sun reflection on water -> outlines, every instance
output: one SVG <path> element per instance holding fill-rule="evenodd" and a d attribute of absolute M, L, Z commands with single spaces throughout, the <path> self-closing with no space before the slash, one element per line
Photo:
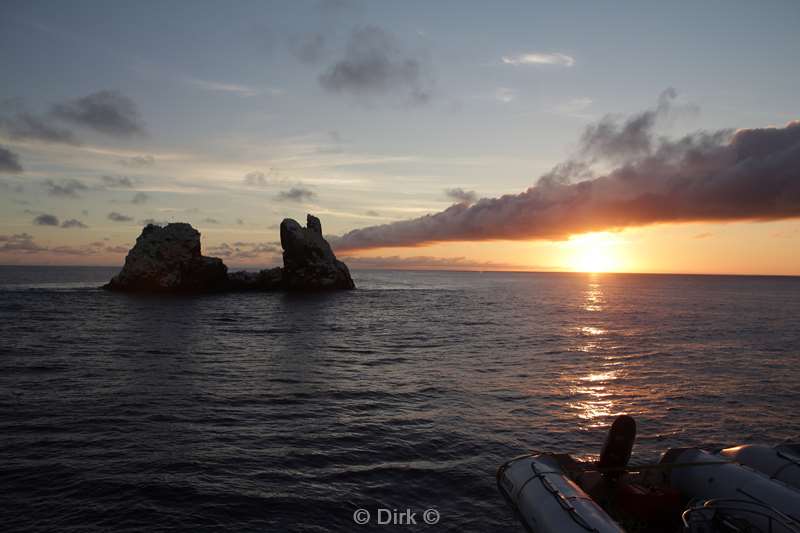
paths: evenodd
<path fill-rule="evenodd" d="M 596 325 L 583 325 L 576 328 L 578 336 L 586 339 L 576 348 L 580 353 L 596 355 L 591 360 L 601 361 L 599 368 L 593 368 L 591 372 L 577 375 L 566 375 L 561 378 L 568 382 L 569 392 L 571 399 L 567 405 L 581 421 L 584 429 L 592 429 L 607 426 L 609 418 L 616 415 L 621 408 L 616 400 L 619 396 L 615 383 L 623 374 L 624 370 L 620 365 L 620 360 L 607 352 L 612 348 L 607 337 L 608 330 Z M 592 275 L 583 294 L 582 309 L 591 312 L 602 312 L 606 304 L 604 292 L 598 276 Z"/>
<path fill-rule="evenodd" d="M 589 283 L 587 290 L 585 292 L 585 301 L 583 307 L 584 310 L 594 312 L 602 311 L 605 301 L 602 289 L 599 283 L 593 281 Z"/>
<path fill-rule="evenodd" d="M 575 383 L 570 386 L 570 394 L 578 398 L 567 405 L 577 411 L 577 416 L 586 423 L 586 427 L 593 428 L 605 426 L 607 418 L 616 414 L 616 402 L 611 398 L 614 394 L 611 390 L 611 384 L 618 379 L 620 374 L 620 370 L 609 370 L 605 371 L 595 372 L 578 377 Z"/>
<path fill-rule="evenodd" d="M 601 328 L 589 326 L 585 326 L 578 329 L 581 336 L 596 336 L 606 334 L 607 330 Z"/>

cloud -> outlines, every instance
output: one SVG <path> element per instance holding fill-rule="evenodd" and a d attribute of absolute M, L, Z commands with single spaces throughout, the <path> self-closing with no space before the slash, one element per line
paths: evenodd
<path fill-rule="evenodd" d="M 144 155 L 140 156 L 133 156 L 125 159 L 121 159 L 117 161 L 120 165 L 130 168 L 138 168 L 151 167 L 155 165 L 155 158 L 151 155 Z"/>
<path fill-rule="evenodd" d="M 262 172 L 258 171 L 254 171 L 245 175 L 243 179 L 244 183 L 249 186 L 253 186 L 264 187 L 268 185 L 269 181 L 266 174 Z"/>
<path fill-rule="evenodd" d="M 108 214 L 107 218 L 112 221 L 117 222 L 127 222 L 133 220 L 133 218 L 129 216 L 116 212 L 112 212 Z"/>
<path fill-rule="evenodd" d="M 14 174 L 23 172 L 23 168 L 19 162 L 17 154 L 1 146 L 0 147 L 0 173 L 9 173 Z"/>
<path fill-rule="evenodd" d="M 6 191 L 10 191 L 14 193 L 20 193 L 24 192 L 24 186 L 20 183 L 16 183 L 12 184 L 5 181 L 0 181 L 0 190 Z M 15 199 L 14 202 L 24 205 L 28 205 L 28 202 L 24 200 Z"/>
<path fill-rule="evenodd" d="M 307 64 L 314 64 L 320 61 L 325 51 L 326 43 L 325 36 L 319 32 L 311 32 L 311 33 L 291 35 L 288 40 L 288 45 L 290 53 L 296 57 L 300 61 Z"/>
<path fill-rule="evenodd" d="M 140 118 L 135 102 L 128 97 L 116 91 L 104 90 L 67 102 L 54 105 L 51 112 L 55 117 L 98 132 L 116 137 L 124 138 L 144 134 L 144 126 Z"/>
<path fill-rule="evenodd" d="M 35 217 L 32 224 L 43 226 L 59 226 L 59 220 L 56 216 L 49 214 L 42 214 Z"/>
<path fill-rule="evenodd" d="M 288 190 L 279 192 L 276 199 L 280 201 L 290 201 L 301 202 L 313 199 L 316 196 L 314 192 L 301 186 L 292 187 Z"/>
<path fill-rule="evenodd" d="M 503 103 L 509 103 L 515 100 L 517 92 L 513 89 L 502 87 L 500 87 L 495 90 L 494 98 Z"/>
<path fill-rule="evenodd" d="M 395 92 L 407 93 L 411 101 L 419 103 L 427 101 L 430 97 L 431 80 L 426 64 L 421 58 L 402 50 L 395 37 L 378 26 L 367 26 L 353 29 L 343 58 L 332 65 L 318 77 L 319 83 L 326 90 L 336 93 L 350 93 L 357 96 Z"/>
<path fill-rule="evenodd" d="M 477 193 L 474 191 L 466 191 L 461 188 L 452 188 L 450 189 L 445 189 L 444 193 L 448 198 L 467 205 L 473 204 L 477 199 Z"/>
<path fill-rule="evenodd" d="M 243 242 L 239 241 L 231 243 L 224 242 L 207 248 L 207 253 L 213 256 L 219 257 L 231 260 L 243 260 L 254 259 L 266 256 L 274 259 L 282 253 L 282 249 L 279 243 L 271 242 Z"/>
<path fill-rule="evenodd" d="M 57 182 L 48 178 L 44 183 L 49 195 L 60 197 L 68 197 L 75 198 L 80 197 L 78 193 L 88 190 L 87 186 L 81 182 L 75 179 L 62 179 Z"/>
<path fill-rule="evenodd" d="M 27 233 L 20 233 L 22 234 L 4 235 L 0 235 L 0 252 L 25 253 L 37 253 L 46 249 L 38 245 L 33 241 L 33 237 Z"/>
<path fill-rule="evenodd" d="M 149 199 L 151 197 L 145 193 L 141 192 L 137 192 L 133 197 L 131 202 L 134 204 L 142 204 L 146 203 Z"/>
<path fill-rule="evenodd" d="M 276 168 L 271 168 L 268 173 L 257 171 L 247 173 L 243 178 L 243 182 L 246 186 L 253 187 L 267 187 L 273 185 L 289 185 L 292 181 L 284 177 L 281 177 L 279 172 Z"/>
<path fill-rule="evenodd" d="M 671 104 L 677 95 L 675 89 L 669 88 L 660 95 L 656 107 L 633 116 L 620 123 L 614 116 L 607 116 L 596 123 L 588 126 L 585 130 L 580 141 L 582 152 L 595 160 L 604 159 L 610 161 L 623 161 L 651 152 L 653 145 L 656 141 L 652 133 L 656 121 L 671 112 Z"/>
<path fill-rule="evenodd" d="M 36 243 L 31 235 L 26 233 L 10 235 L 0 235 L 0 253 L 21 254 L 28 254 L 49 253 L 63 255 L 70 255 L 87 256 L 105 253 L 123 254 L 128 251 L 128 247 L 118 246 L 108 246 L 99 241 L 77 246 L 65 246 L 65 245 L 50 247 L 40 245 Z"/>
<path fill-rule="evenodd" d="M 72 145 L 78 145 L 79 141 L 71 130 L 52 124 L 50 117 L 37 115 L 23 111 L 18 111 L 12 115 L 6 116 L 0 116 L 0 130 L 13 140 L 31 140 L 52 143 L 58 143 Z"/>
<path fill-rule="evenodd" d="M 187 80 L 191 85 L 193 85 L 204 90 L 215 92 L 221 92 L 243 97 L 250 97 L 257 96 L 261 91 L 246 85 L 228 83 L 202 80 L 191 78 Z M 275 93 L 276 91 L 270 89 L 270 92 Z"/>
<path fill-rule="evenodd" d="M 553 111 L 558 114 L 561 115 L 578 118 L 590 118 L 590 116 L 584 112 L 593 104 L 593 99 L 586 97 L 582 97 L 580 98 L 575 98 L 559 104 L 554 107 Z"/>
<path fill-rule="evenodd" d="M 79 228 L 84 229 L 88 227 L 82 222 L 76 219 L 69 219 L 61 222 L 61 228 Z"/>
<path fill-rule="evenodd" d="M 134 185 L 133 181 L 130 178 L 122 176 L 113 176 L 105 175 L 101 177 L 101 178 L 105 185 L 109 187 L 118 188 L 132 188 Z"/>
<path fill-rule="evenodd" d="M 211 224 L 218 224 L 220 223 L 219 220 L 209 217 L 202 219 L 203 224 L 204 223 Z"/>
<path fill-rule="evenodd" d="M 556 65 L 568 67 L 572 67 L 575 63 L 575 59 L 571 56 L 561 53 L 547 53 L 529 52 L 511 56 L 502 56 L 502 63 L 516 66 L 525 65 Z"/>
<path fill-rule="evenodd" d="M 374 256 L 370 257 L 356 256 L 342 256 L 341 260 L 345 261 L 351 268 L 370 269 L 429 269 L 496 270 L 556 270 L 556 268 L 533 267 L 529 265 L 517 265 L 488 261 L 477 261 L 462 257 L 414 256 L 410 257 L 390 256 Z"/>
<path fill-rule="evenodd" d="M 375 217 L 380 217 L 381 215 L 378 211 L 374 210 L 368 210 L 364 213 L 368 216 Z"/>
<path fill-rule="evenodd" d="M 237 218 L 236 221 L 237 225 L 244 225 L 244 221 L 240 218 Z"/>
<path fill-rule="evenodd" d="M 156 220 L 152 218 L 148 218 L 140 221 L 139 224 L 144 225 L 142 226 L 151 225 L 161 226 L 165 226 L 170 222 Z"/>
<path fill-rule="evenodd" d="M 668 110 L 670 97 L 661 98 L 657 107 L 621 122 L 608 117 L 585 129 L 578 155 L 556 167 L 536 184 L 520 194 L 484 199 L 471 206 L 456 204 L 443 211 L 410 220 L 354 230 L 330 241 L 337 250 L 360 249 L 393 246 L 413 246 L 445 241 L 564 239 L 573 234 L 655 224 L 706 221 L 776 220 L 800 217 L 800 120 L 782 127 L 697 132 L 675 140 L 656 136 L 653 129 L 656 120 Z M 611 164 L 610 170 L 600 173 L 593 170 L 596 162 Z"/>

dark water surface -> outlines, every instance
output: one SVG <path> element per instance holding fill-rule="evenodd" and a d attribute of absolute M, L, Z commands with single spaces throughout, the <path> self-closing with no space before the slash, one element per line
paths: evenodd
<path fill-rule="evenodd" d="M 212 530 L 247 531 L 522 531 L 495 489 L 494 471 L 504 460 L 531 449 L 559 450 L 585 456 L 597 453 L 613 415 L 626 411 L 638 418 L 640 435 L 634 460 L 653 460 L 669 446 L 719 446 L 743 442 L 775 444 L 800 437 L 800 278 L 486 273 L 354 272 L 360 290 L 320 295 L 232 294 L 191 297 L 139 297 L 96 290 L 116 269 L 0 267 L 0 527 L 3 531 Z M 356 526 L 352 514 L 359 507 L 418 511 L 437 508 L 441 521 L 434 526 Z"/>

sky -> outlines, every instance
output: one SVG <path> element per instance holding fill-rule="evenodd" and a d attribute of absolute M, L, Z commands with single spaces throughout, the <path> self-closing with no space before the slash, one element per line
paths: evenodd
<path fill-rule="evenodd" d="M 364 2 L 340 0 L 299 2 L 50 2 L 5 0 L 0 9 L 0 264 L 120 265 L 145 223 L 189 222 L 201 231 L 205 255 L 221 256 L 228 266 L 266 267 L 281 264 L 278 225 L 285 216 L 304 221 L 307 212 L 318 216 L 338 255 L 353 268 L 656 272 L 800 275 L 800 127 L 797 101 L 800 4 L 790 1 L 754 2 Z"/>

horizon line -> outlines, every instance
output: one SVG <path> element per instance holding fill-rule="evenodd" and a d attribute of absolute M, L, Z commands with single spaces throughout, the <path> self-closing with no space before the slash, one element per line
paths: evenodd
<path fill-rule="evenodd" d="M 430 268 L 377 268 L 352 268 L 353 271 L 398 271 L 421 272 L 445 272 L 468 273 L 509 273 L 532 274 L 567 274 L 590 275 L 643 275 L 666 276 L 717 276 L 740 277 L 777 277 L 800 278 L 800 274 L 723 273 L 701 272 L 642 272 L 620 271 L 597 271 L 549 270 L 498 269 Z M 122 265 L 90 265 L 68 264 L 63 265 L 55 264 L 14 264 L 0 263 L 0 267 L 66 268 L 122 268 Z M 233 265 L 228 269 L 257 270 L 276 268 L 273 266 L 263 266 Z"/>

